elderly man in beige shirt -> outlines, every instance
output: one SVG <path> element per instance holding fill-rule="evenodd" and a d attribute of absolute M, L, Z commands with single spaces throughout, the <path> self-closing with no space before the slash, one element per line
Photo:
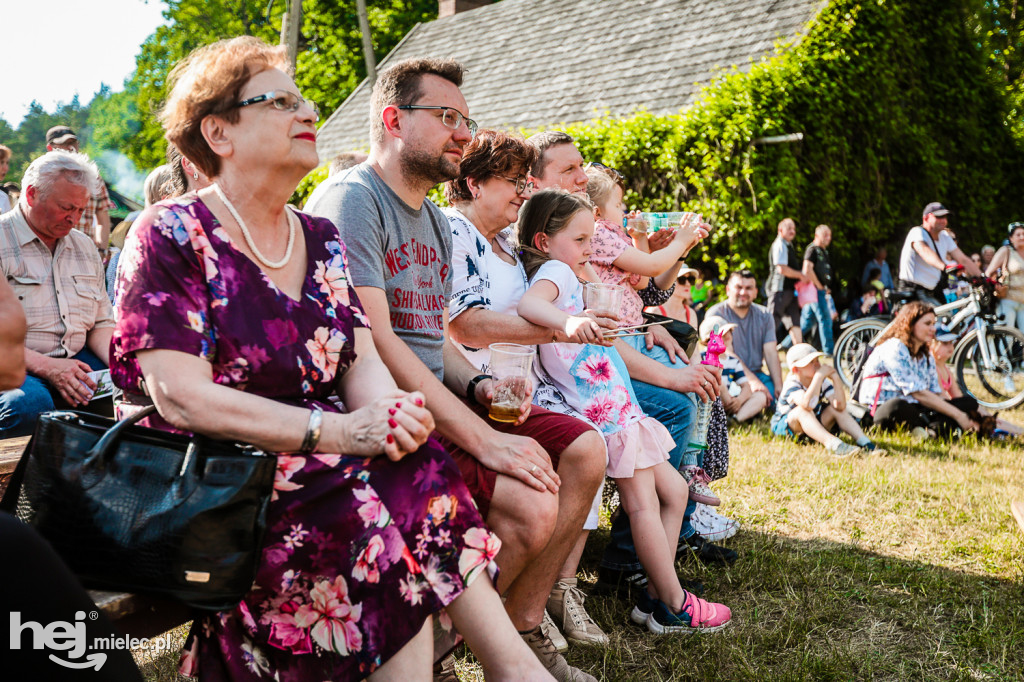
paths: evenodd
<path fill-rule="evenodd" d="M 24 175 L 22 195 L 16 208 L 0 217 L 0 266 L 26 317 L 25 364 L 28 375 L 21 387 L 0 394 L 0 438 L 31 434 L 37 414 L 54 409 L 55 405 L 79 407 L 89 404 L 96 386 L 88 373 L 108 366 L 109 346 L 113 328 L 113 310 L 105 294 L 103 265 L 90 237 L 74 229 L 100 178 L 94 163 L 82 154 L 53 150 L 33 161 Z"/>

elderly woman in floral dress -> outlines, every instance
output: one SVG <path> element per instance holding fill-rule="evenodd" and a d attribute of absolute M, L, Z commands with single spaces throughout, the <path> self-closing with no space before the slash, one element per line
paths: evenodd
<path fill-rule="evenodd" d="M 286 205 L 299 180 L 316 165 L 315 108 L 300 96 L 285 68 L 283 50 L 244 36 L 199 49 L 175 68 L 163 120 L 168 140 L 215 182 L 211 187 L 151 206 L 141 215 L 126 244 L 118 284 L 120 315 L 112 344 L 112 375 L 127 397 L 124 412 L 153 401 L 159 413 L 150 426 L 243 441 L 280 454 L 261 564 L 252 590 L 235 609 L 196 620 L 182 657 L 182 673 L 212 680 L 427 679 L 433 659 L 450 649 L 454 622 L 492 679 L 550 679 L 510 624 L 488 575 L 500 544 L 483 523 L 451 459 L 429 436 L 434 424 L 421 393 L 399 391 L 375 351 L 361 306 L 349 283 L 345 248 L 333 223 L 296 212 Z M 449 637 L 435 649 L 431 615 L 446 609 L 438 620 Z M 346 405 L 342 414 L 330 400 L 334 393 Z"/>

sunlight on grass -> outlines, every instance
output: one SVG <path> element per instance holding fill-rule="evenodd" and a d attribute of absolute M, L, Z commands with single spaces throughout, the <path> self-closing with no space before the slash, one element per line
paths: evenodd
<path fill-rule="evenodd" d="M 1024 680 L 1024 538 L 1010 514 L 1010 499 L 1024 498 L 1024 448 L 1019 444 L 982 442 L 970 437 L 957 444 L 917 441 L 904 434 L 872 434 L 889 453 L 837 459 L 820 447 L 772 438 L 763 423 L 731 429 L 731 475 L 713 486 L 724 501 L 720 511 L 742 522 L 743 530 L 726 544 L 740 552 L 740 559 L 732 568 L 706 568 L 690 560 L 680 564 L 681 575 L 703 581 L 707 597 L 732 607 L 734 623 L 723 632 L 704 636 L 655 638 L 627 621 L 631 605 L 610 597 L 589 597 L 586 607 L 612 640 L 606 649 L 573 644 L 567 656 L 570 663 L 603 680 Z M 606 520 L 603 529 L 593 534 L 579 570 L 585 588 L 594 584 L 601 551 L 608 538 Z M 484 679 L 470 653 L 459 650 L 458 672 L 464 682 Z M 149 680 L 174 680 L 173 669 L 160 660 L 143 669 Z M 1006 416 L 1021 421 L 1021 412 Z"/>

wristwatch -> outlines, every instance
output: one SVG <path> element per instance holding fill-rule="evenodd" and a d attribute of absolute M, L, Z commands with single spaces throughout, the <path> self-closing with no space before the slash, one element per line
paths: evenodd
<path fill-rule="evenodd" d="M 466 393 L 466 397 L 471 401 L 476 402 L 475 389 L 480 382 L 486 379 L 492 379 L 493 377 L 487 374 L 480 374 L 471 379 L 467 384 Z"/>

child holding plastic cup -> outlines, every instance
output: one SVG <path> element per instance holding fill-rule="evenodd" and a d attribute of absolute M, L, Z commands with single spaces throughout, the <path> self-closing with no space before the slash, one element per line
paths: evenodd
<path fill-rule="evenodd" d="M 652 252 L 648 253 L 634 245 L 633 239 L 623 226 L 626 209 L 623 202 L 624 188 L 619 176 L 602 167 L 592 166 L 586 170 L 588 178 L 587 193 L 595 207 L 596 224 L 590 261 L 603 283 L 626 285 L 619 317 L 619 326 L 634 326 L 642 323 L 643 301 L 634 288 L 644 282 L 641 278 L 654 277 L 660 288 L 667 289 L 673 284 L 680 260 L 701 239 L 707 235 L 706 226 L 700 223 L 699 216 L 688 214 L 684 219 L 685 225 L 672 231 L 665 237 L 648 236 Z M 623 339 L 645 354 L 649 354 L 643 335 Z M 662 349 L 665 358 L 654 357 L 660 361 L 669 359 Z M 657 235 L 667 231 L 662 229 Z"/>
<path fill-rule="evenodd" d="M 685 480 L 667 460 L 674 443 L 666 428 L 640 409 L 621 357 L 602 335 L 602 325 L 593 313 L 584 309 L 580 279 L 586 271 L 594 227 L 592 205 L 584 196 L 545 189 L 526 202 L 519 223 L 521 257 L 530 284 L 518 307 L 519 315 L 535 324 L 562 331 L 572 342 L 541 345 L 538 359 L 570 405 L 603 433 L 608 447 L 608 475 L 617 481 L 622 508 L 629 514 L 636 552 L 649 578 L 647 592 L 641 592 L 630 618 L 657 634 L 718 630 L 729 622 L 732 614 L 726 606 L 701 600 L 682 588 L 673 564 L 688 493 Z"/>

